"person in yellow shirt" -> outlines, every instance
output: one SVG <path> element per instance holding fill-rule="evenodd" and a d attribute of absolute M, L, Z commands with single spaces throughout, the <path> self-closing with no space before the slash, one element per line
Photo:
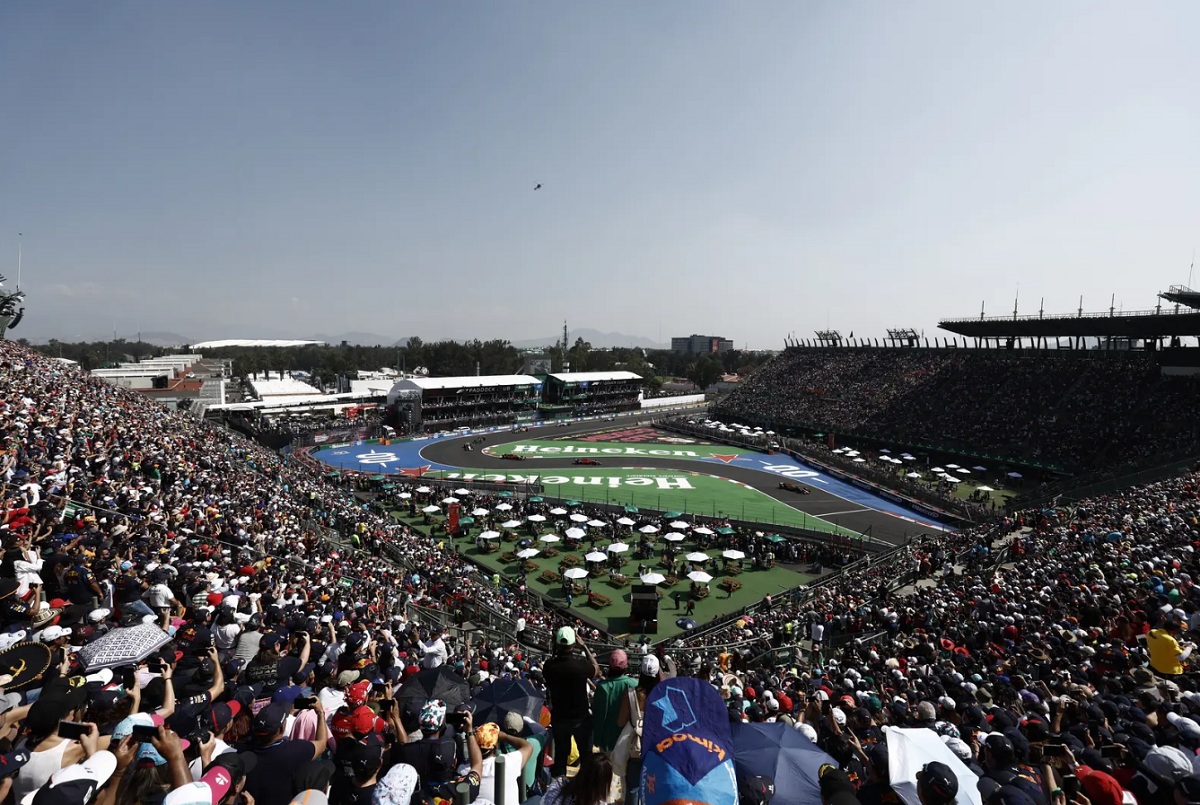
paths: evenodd
<path fill-rule="evenodd" d="M 1181 646 L 1176 636 L 1182 631 L 1182 624 L 1174 619 L 1170 619 L 1160 627 L 1153 629 L 1147 635 L 1147 647 L 1150 657 L 1150 666 L 1158 674 L 1168 676 L 1181 675 L 1184 670 L 1184 665 L 1195 646 L 1190 642 Z"/>

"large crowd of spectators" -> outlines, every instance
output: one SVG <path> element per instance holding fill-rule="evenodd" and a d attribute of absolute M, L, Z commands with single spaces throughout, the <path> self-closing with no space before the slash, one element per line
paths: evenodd
<path fill-rule="evenodd" d="M 1102 466 L 1121 466 L 1200 446 L 1197 412 L 1200 408 L 1200 379 L 1189 376 L 1164 376 L 1147 353 L 1028 355 L 997 350 L 846 349 L 791 349 L 760 368 L 715 409 L 714 414 L 765 426 L 872 436 L 1019 461 L 1036 462 L 1075 472 Z"/>
<path fill-rule="evenodd" d="M 581 623 L 531 610 L 520 595 L 446 550 L 438 538 L 408 527 L 304 466 L 7 342 L 0 342 L 0 689 L 0 800 L 30 805 L 256 805 L 449 802 L 461 786 L 470 802 L 514 801 L 529 791 L 546 803 L 659 802 L 630 746 L 635 725 L 655 686 L 671 675 L 703 678 L 723 697 L 730 721 L 779 724 L 798 731 L 832 757 L 815 782 L 826 805 L 896 802 L 885 729 L 894 725 L 931 731 L 953 755 L 924 765 L 915 787 L 924 805 L 954 803 L 966 774 L 986 805 L 1180 805 L 1200 799 L 1200 700 L 1191 642 L 1199 623 L 1200 476 L 1193 473 L 1060 510 L 1018 513 L 989 529 L 932 534 L 784 601 L 765 599 L 752 615 L 699 634 L 687 651 L 642 645 L 595 654 L 604 635 Z M 408 602 L 448 605 L 470 600 L 554 630 L 547 652 L 510 639 L 460 639 L 407 617 Z M 90 649 L 148 629 L 162 637 L 148 653 L 97 666 Z M 457 700 L 483 702 L 500 685 L 516 685 L 548 706 L 489 710 L 485 721 Z M 746 801 L 761 802 L 801 781 L 742 779 Z"/>

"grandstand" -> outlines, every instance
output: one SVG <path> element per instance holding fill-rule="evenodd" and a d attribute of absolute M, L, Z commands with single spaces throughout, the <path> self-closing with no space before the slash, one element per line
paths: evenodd
<path fill-rule="evenodd" d="M 827 341 L 797 342 L 764 366 L 714 408 L 714 415 L 799 436 L 860 440 L 865 444 L 921 450 L 930 455 L 973 457 L 990 466 L 1001 463 L 1041 481 L 1057 477 L 1124 473 L 1200 457 L 1200 349 L 1180 346 L 1180 338 L 1200 333 L 1199 313 L 1156 311 L 1120 315 L 957 319 L 942 321 L 943 329 L 969 337 L 976 346 L 880 345 Z M 1077 349 L 1090 339 L 1096 339 L 1100 349 Z M 1064 348 L 1021 348 L 1025 344 Z M 1164 338 L 1171 346 L 1158 348 Z"/>
<path fill-rule="evenodd" d="M 529 374 L 427 378 L 406 378 L 395 383 L 387 395 L 388 419 L 406 432 L 434 431 L 467 426 L 510 424 L 514 422 L 534 421 L 543 383 Z"/>
<path fill-rule="evenodd" d="M 626 371 L 600 372 L 554 373 L 547 375 L 544 393 L 544 402 L 546 406 L 571 416 L 576 416 L 632 410 L 638 408 L 643 380 L 638 374 Z"/>

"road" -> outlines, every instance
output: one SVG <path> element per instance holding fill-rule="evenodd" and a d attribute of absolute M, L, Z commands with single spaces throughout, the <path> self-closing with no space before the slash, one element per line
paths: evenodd
<path fill-rule="evenodd" d="M 927 530 L 917 523 L 846 500 L 812 485 L 812 494 L 803 495 L 778 489 L 780 477 L 750 468 L 681 459 L 637 456 L 637 467 L 652 467 L 694 472 L 701 471 L 741 482 L 785 504 L 813 516 L 820 517 L 861 533 L 868 530 L 874 538 L 892 544 L 901 544 L 910 536 Z M 487 444 L 502 444 L 524 439 L 532 440 L 561 438 L 649 424 L 656 416 L 621 417 L 615 422 L 590 421 L 566 426 L 531 427 L 527 433 L 500 432 L 485 435 L 487 442 L 474 445 L 473 452 L 465 452 L 461 446 L 478 438 L 478 434 L 437 440 L 422 448 L 421 455 L 427 460 L 450 466 L 513 471 L 514 462 L 480 453 Z M 574 467 L 573 459 L 537 458 L 514 466 L 522 471 Z M 603 464 L 607 467 L 621 467 L 614 459 Z"/>

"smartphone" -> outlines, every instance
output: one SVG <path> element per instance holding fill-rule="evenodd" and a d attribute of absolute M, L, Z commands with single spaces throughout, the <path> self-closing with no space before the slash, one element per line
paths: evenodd
<path fill-rule="evenodd" d="M 1103 758 L 1116 759 L 1124 758 L 1124 747 L 1118 744 L 1110 744 L 1102 747 L 1101 746 L 1100 753 Z"/>
<path fill-rule="evenodd" d="M 1074 798 L 1078 792 L 1079 788 L 1079 781 L 1075 774 L 1063 774 L 1061 781 L 1061 786 L 1069 801 Z"/>
<path fill-rule="evenodd" d="M 122 682 L 123 686 L 127 691 L 133 689 L 136 684 L 136 669 L 132 668 L 125 668 L 122 672 Z"/>
<path fill-rule="evenodd" d="M 165 670 L 165 664 L 161 661 L 152 661 L 146 664 L 149 671 L 156 673 L 160 673 Z"/>
<path fill-rule="evenodd" d="M 67 721 L 61 721 L 58 727 L 58 735 L 63 738 L 69 740 L 76 740 L 89 733 L 90 729 L 89 725 L 83 723 Z"/>
<path fill-rule="evenodd" d="M 132 726 L 131 733 L 133 738 L 141 742 L 149 741 L 158 737 L 158 727 L 154 725 L 144 725 L 138 724 Z"/>
<path fill-rule="evenodd" d="M 384 699 L 379 702 L 379 707 L 380 713 L 385 713 L 391 711 L 395 704 L 395 700 L 391 699 Z"/>
<path fill-rule="evenodd" d="M 1067 753 L 1066 746 L 1061 744 L 1053 744 L 1047 743 L 1042 748 L 1042 755 L 1045 757 L 1065 757 Z"/>
<path fill-rule="evenodd" d="M 313 709 L 312 708 L 315 702 L 315 697 L 297 697 L 294 701 L 294 707 L 296 711 Z"/>

